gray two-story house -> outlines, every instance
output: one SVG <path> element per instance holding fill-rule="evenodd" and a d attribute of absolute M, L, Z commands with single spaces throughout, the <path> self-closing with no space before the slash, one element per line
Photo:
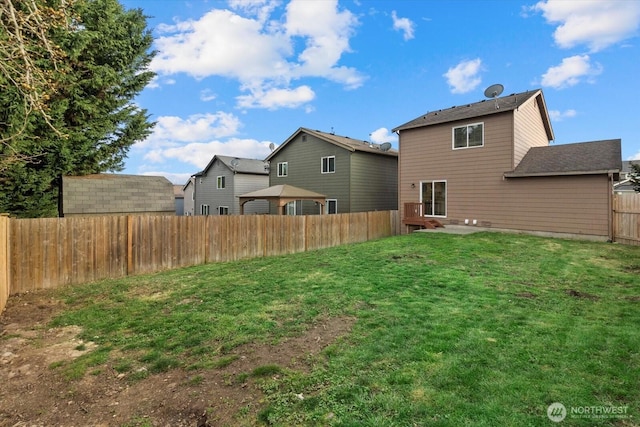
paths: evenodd
<path fill-rule="evenodd" d="M 347 213 L 397 209 L 398 151 L 390 149 L 390 144 L 375 144 L 370 142 L 304 128 L 299 128 L 284 142 L 275 149 L 265 160 L 269 162 L 269 186 L 286 184 L 326 195 L 325 212 L 320 212 L 321 206 L 311 200 L 291 202 L 285 211 L 290 214 Z"/>
<path fill-rule="evenodd" d="M 185 215 L 228 215 L 240 213 L 239 201 L 238 196 L 249 192 L 268 188 L 269 178 L 268 162 L 260 160 L 215 155 L 204 169 L 191 177 L 184 187 L 185 199 Z M 264 200 L 256 200 L 246 204 L 244 208 L 244 214 L 269 214 L 269 203 Z"/>

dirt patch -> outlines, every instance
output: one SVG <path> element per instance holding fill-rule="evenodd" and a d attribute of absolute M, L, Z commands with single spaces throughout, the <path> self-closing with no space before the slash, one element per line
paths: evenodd
<path fill-rule="evenodd" d="M 593 300 L 594 301 L 599 299 L 599 297 L 595 295 L 583 292 L 578 291 L 571 289 L 569 289 L 564 292 L 568 295 L 576 298 Z"/>
<path fill-rule="evenodd" d="M 115 371 L 109 362 L 76 381 L 70 381 L 61 377 L 58 370 L 51 368 L 52 364 L 69 361 L 95 349 L 95 343 L 82 341 L 77 338 L 80 331 L 79 327 L 47 328 L 47 322 L 64 306 L 43 292 L 12 296 L 6 310 L 0 318 L 0 426 L 74 426 L 83 425 L 106 426 L 220 426 L 250 424 L 263 405 L 263 395 L 249 374 L 258 367 L 272 365 L 291 370 L 309 371 L 318 353 L 338 338 L 349 333 L 355 319 L 346 317 L 320 319 L 299 336 L 286 339 L 275 345 L 253 343 L 238 347 L 228 354 L 230 363 L 221 368 L 197 371 L 176 369 L 135 381 Z"/>
<path fill-rule="evenodd" d="M 521 292 L 516 294 L 517 297 L 529 299 L 533 299 L 537 298 L 537 295 L 530 292 Z"/>

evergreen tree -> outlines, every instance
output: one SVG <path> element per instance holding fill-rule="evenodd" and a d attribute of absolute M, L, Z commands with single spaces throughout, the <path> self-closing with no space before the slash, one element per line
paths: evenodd
<path fill-rule="evenodd" d="M 633 186 L 634 191 L 639 192 L 640 194 L 640 163 L 632 163 L 634 162 L 630 163 L 631 169 L 631 177 L 630 179 Z"/>
<path fill-rule="evenodd" d="M 0 109 L 7 109 L 4 119 L 13 126 L 6 133 L 14 136 L 11 146 L 23 155 L 23 159 L 11 162 L 0 174 L 0 210 L 22 217 L 56 216 L 61 175 L 79 175 L 121 170 L 129 148 L 149 135 L 153 126 L 146 111 L 133 104 L 134 98 L 155 75 L 147 68 L 154 54 L 149 52 L 153 38 L 146 27 L 146 19 L 141 10 L 124 10 L 117 0 L 75 0 L 72 5 L 66 26 L 53 26 L 48 33 L 49 39 L 65 53 L 54 65 L 51 60 L 41 59 L 37 65 L 47 73 L 56 89 L 48 94 L 46 115 L 36 114 L 25 117 L 23 112 L 11 114 L 12 109 L 19 105 L 20 95 L 16 89 L 12 95 L 0 96 Z M 42 0 L 49 6 L 54 5 L 56 0 Z M 21 132 L 16 131 L 18 124 L 22 126 Z"/>

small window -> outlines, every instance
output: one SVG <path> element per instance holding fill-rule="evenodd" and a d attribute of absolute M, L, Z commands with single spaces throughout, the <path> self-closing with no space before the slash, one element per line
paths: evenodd
<path fill-rule="evenodd" d="M 322 166 L 321 173 L 334 173 L 335 171 L 335 156 L 330 156 L 326 157 L 322 157 Z"/>
<path fill-rule="evenodd" d="M 218 211 L 220 216 L 221 215 L 229 215 L 229 207 L 227 206 L 219 206 Z"/>
<path fill-rule="evenodd" d="M 284 177 L 288 176 L 288 162 L 279 162 L 277 165 L 277 176 L 280 177 Z"/>
<path fill-rule="evenodd" d="M 218 176 L 217 179 L 217 189 L 224 189 L 225 187 L 225 176 Z"/>
<path fill-rule="evenodd" d="M 423 215 L 427 216 L 446 217 L 447 201 L 446 181 L 423 181 L 421 187 L 421 201 L 423 205 Z"/>
<path fill-rule="evenodd" d="M 335 199 L 327 199 L 326 202 L 326 213 L 329 214 L 337 214 L 337 200 Z"/>
<path fill-rule="evenodd" d="M 478 147 L 482 147 L 484 144 L 483 127 L 483 123 L 477 123 L 453 128 L 452 132 L 453 136 L 453 149 L 458 149 Z"/>
<path fill-rule="evenodd" d="M 202 204 L 201 207 L 201 215 L 209 215 L 210 213 L 210 206 L 206 204 Z"/>

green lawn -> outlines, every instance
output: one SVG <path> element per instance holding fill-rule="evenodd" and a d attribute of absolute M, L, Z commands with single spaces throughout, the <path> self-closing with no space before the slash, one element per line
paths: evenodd
<path fill-rule="evenodd" d="M 310 373 L 283 370 L 278 376 L 258 378 L 267 400 L 258 421 L 275 425 L 398 426 L 428 425 L 461 426 L 638 425 L 640 408 L 640 247 L 484 232 L 466 236 L 420 233 L 300 254 L 202 266 L 75 287 L 61 290 L 69 308 L 53 322 L 57 325 L 75 324 L 84 328 L 84 337 L 99 344 L 98 349 L 63 368 L 71 379 L 82 376 L 117 353 L 116 370 L 133 375 L 148 375 L 177 367 L 197 370 L 214 369 L 230 362 L 228 352 L 236 346 L 253 341 L 271 342 L 300 333 L 318 317 L 349 316 L 357 318 L 350 334 L 326 348 Z M 594 419 L 570 416 L 557 425 L 547 418 L 547 407 L 559 401 L 568 409 L 627 407 L 623 418 Z"/>

